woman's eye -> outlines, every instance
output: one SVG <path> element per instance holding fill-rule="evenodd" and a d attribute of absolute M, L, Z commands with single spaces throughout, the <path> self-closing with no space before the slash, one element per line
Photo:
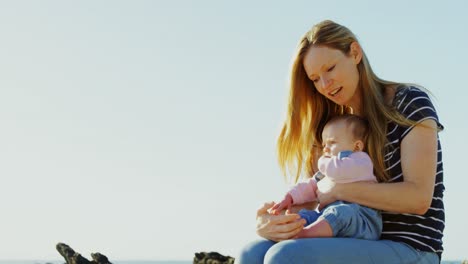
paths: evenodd
<path fill-rule="evenodd" d="M 332 71 L 335 67 L 335 65 L 334 65 L 328 69 L 328 72 Z"/>
<path fill-rule="evenodd" d="M 313 83 L 317 83 L 319 79 L 313 79 L 312 81 Z"/>

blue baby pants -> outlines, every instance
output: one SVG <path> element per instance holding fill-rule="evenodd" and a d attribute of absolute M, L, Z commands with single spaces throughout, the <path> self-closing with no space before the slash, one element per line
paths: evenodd
<path fill-rule="evenodd" d="M 337 201 L 324 208 L 321 212 L 303 209 L 298 212 L 299 215 L 306 220 L 306 226 L 316 221 L 320 217 L 324 218 L 330 225 L 333 231 L 333 237 L 346 237 L 364 239 L 377 240 L 380 236 L 382 228 L 382 221 L 380 211 L 353 203 L 350 203 L 342 201 Z"/>

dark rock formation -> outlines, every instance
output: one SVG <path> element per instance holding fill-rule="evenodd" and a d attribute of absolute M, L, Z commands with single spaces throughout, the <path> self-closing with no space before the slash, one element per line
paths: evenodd
<path fill-rule="evenodd" d="M 100 253 L 91 253 L 91 254 L 93 261 L 94 261 L 99 264 L 112 264 L 105 255 L 104 255 Z"/>
<path fill-rule="evenodd" d="M 67 264 L 112 264 L 108 259 L 107 257 L 99 253 L 92 253 L 91 255 L 93 260 L 91 261 L 90 261 L 82 256 L 67 245 L 63 243 L 58 243 L 56 246 L 57 251 L 63 256 Z"/>
<path fill-rule="evenodd" d="M 225 256 L 220 254 L 216 252 L 202 252 L 198 253 L 195 253 L 195 256 L 193 260 L 193 264 L 233 264 L 234 262 L 234 258 L 229 256 Z"/>
<path fill-rule="evenodd" d="M 65 260 L 67 264 L 112 264 L 105 255 L 103 255 L 100 253 L 91 253 L 92 260 L 90 261 L 77 252 L 74 251 L 71 247 L 63 243 L 59 243 L 56 245 L 56 249 Z M 216 252 L 200 252 L 195 254 L 193 261 L 194 264 L 234 264 L 234 258 L 229 256 L 225 256 L 220 254 Z"/>

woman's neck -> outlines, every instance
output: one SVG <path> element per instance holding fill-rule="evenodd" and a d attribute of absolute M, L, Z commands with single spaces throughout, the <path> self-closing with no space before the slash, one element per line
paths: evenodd
<path fill-rule="evenodd" d="M 359 93 L 359 95 L 355 97 L 354 101 L 350 102 L 346 107 L 349 109 L 349 113 L 360 116 L 361 117 L 365 117 L 366 115 L 363 110 L 362 99 L 362 97 Z M 386 85 L 388 86 L 385 86 L 383 97 L 384 95 L 384 103 L 387 105 L 391 105 L 396 92 L 396 89 L 398 85 Z"/>
<path fill-rule="evenodd" d="M 346 105 L 347 109 L 349 109 L 349 113 L 355 115 L 362 117 L 364 117 L 364 116 L 361 105 Z"/>
<path fill-rule="evenodd" d="M 362 95 L 362 90 L 359 88 L 358 88 L 353 96 L 346 106 L 346 107 L 350 109 L 350 113 L 361 117 L 364 117 L 362 102 L 363 102 Z"/>

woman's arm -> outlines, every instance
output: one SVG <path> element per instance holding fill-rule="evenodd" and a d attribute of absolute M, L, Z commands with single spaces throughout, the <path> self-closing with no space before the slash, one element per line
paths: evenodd
<path fill-rule="evenodd" d="M 320 208 L 336 200 L 342 200 L 355 203 L 382 210 L 401 213 L 424 214 L 430 206 L 433 194 L 436 174 L 438 141 L 437 143 L 437 126 L 435 120 L 424 120 L 421 124 L 416 126 L 406 135 L 401 143 L 401 165 L 405 181 L 396 183 L 382 183 L 378 184 L 369 182 L 359 182 L 344 184 L 337 184 L 327 192 L 322 192 L 318 191 L 318 197 L 321 202 Z"/>

